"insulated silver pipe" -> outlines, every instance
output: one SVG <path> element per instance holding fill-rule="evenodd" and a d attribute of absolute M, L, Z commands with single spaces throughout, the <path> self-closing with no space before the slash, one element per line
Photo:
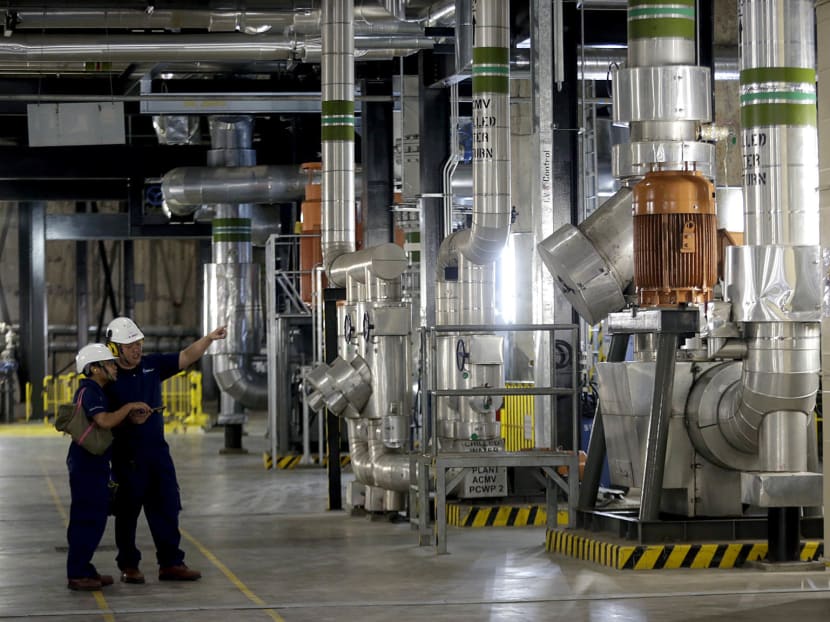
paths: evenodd
<path fill-rule="evenodd" d="M 819 245 L 818 161 L 816 120 L 814 8 L 813 0 L 740 0 L 741 56 L 740 92 L 744 173 L 745 237 L 751 256 L 784 246 L 797 253 Z M 747 323 L 744 329 L 750 343 L 734 414 L 725 427 L 725 436 L 738 449 L 758 449 L 760 468 L 771 471 L 806 471 L 806 419 L 814 409 L 820 369 L 820 327 L 816 310 L 816 321 Z M 753 286 L 764 297 L 767 288 L 758 285 L 776 282 L 783 267 L 765 264 Z M 819 287 L 814 288 L 812 306 L 818 311 L 821 307 Z M 786 297 L 795 298 L 796 292 L 790 292 L 777 302 L 787 311 Z M 815 266 L 817 283 L 819 268 Z"/>
<path fill-rule="evenodd" d="M 166 205 L 175 213 L 181 215 L 192 213 L 197 206 L 205 204 L 238 202 L 245 203 L 270 203 L 303 200 L 307 175 L 295 165 L 271 166 L 235 167 L 182 167 L 174 169 L 165 174 L 162 179 L 162 191 Z"/>
<path fill-rule="evenodd" d="M 345 284 L 349 277 L 362 284 L 367 284 L 372 277 L 387 280 L 398 280 L 409 265 L 404 250 L 396 244 L 389 243 L 340 256 L 331 267 L 329 277 L 332 281 Z"/>
<path fill-rule="evenodd" d="M 190 62 L 233 61 L 242 62 L 288 60 L 293 58 L 296 45 L 293 40 L 282 35 L 268 35 L 250 36 L 238 33 L 216 34 L 180 34 L 102 35 L 96 38 L 85 35 L 52 34 L 48 35 L 23 34 L 17 33 L 10 37 L 0 38 L 0 63 L 21 61 L 26 62 L 64 62 L 68 61 L 105 63 L 132 62 Z"/>
<path fill-rule="evenodd" d="M 250 363 L 251 356 L 259 352 L 263 332 L 262 320 L 263 316 L 259 291 L 259 266 L 252 262 L 251 225 L 251 204 L 222 203 L 215 206 L 216 216 L 213 221 L 213 263 L 205 265 L 205 330 L 211 330 L 217 326 L 227 325 L 227 338 L 214 344 L 211 349 L 214 376 L 220 389 L 238 402 L 250 408 L 262 409 L 267 406 L 267 377 L 252 370 Z M 214 166 L 246 167 L 255 165 L 255 153 L 252 149 L 252 119 L 248 117 L 210 117 L 212 148 L 208 155 L 208 164 Z"/>
<path fill-rule="evenodd" d="M 474 31 L 472 0 L 455 0 L 455 68 L 456 72 L 462 72 L 472 65 L 472 55 Z M 455 145 L 451 146 L 454 150 Z"/>
<path fill-rule="evenodd" d="M 471 262 L 478 265 L 495 262 L 506 244 L 510 233 L 511 205 L 509 70 L 509 3 L 501 0 L 481 0 L 476 4 L 475 21 L 475 46 L 473 50 L 473 207 L 471 228 L 459 231 L 443 239 L 436 264 L 436 281 L 445 281 L 445 268 L 458 265 L 458 253 L 462 254 Z"/>
<path fill-rule="evenodd" d="M 423 35 L 424 27 L 420 23 L 412 21 L 404 21 L 387 9 L 379 5 L 361 4 L 354 7 L 354 30 L 357 35 Z M 318 10 L 307 13 L 296 13 L 293 17 L 292 32 L 298 35 L 320 35 L 322 27 L 322 11 Z"/>
<path fill-rule="evenodd" d="M 756 453 L 759 449 L 759 435 L 765 416 L 769 413 L 779 411 L 784 412 L 811 413 L 815 405 L 819 381 L 820 359 L 820 331 L 818 323 L 794 323 L 772 322 L 746 324 L 745 331 L 748 342 L 748 353 L 743 363 L 741 384 L 733 386 L 731 390 L 738 393 L 732 398 L 736 406 L 730 417 L 721 419 L 721 427 L 725 436 L 733 446 L 747 453 Z M 802 449 L 806 457 L 806 445 Z"/>
<path fill-rule="evenodd" d="M 375 420 L 357 419 L 347 419 L 350 454 L 350 459 L 355 478 L 362 483 L 386 489 L 402 492 L 408 491 L 410 483 L 409 479 L 410 465 L 408 455 L 390 450 L 383 445 L 379 422 Z"/>
<path fill-rule="evenodd" d="M 741 0 L 741 69 L 740 88 L 743 150 L 745 155 L 744 191 L 745 241 L 747 245 L 777 245 L 794 246 L 819 244 L 818 163 L 818 138 L 816 126 L 816 75 L 815 71 L 814 2 L 810 0 Z"/>
<path fill-rule="evenodd" d="M 478 0 L 475 6 L 475 42 L 473 50 L 473 202 L 472 223 L 469 232 L 457 238 L 459 250 L 473 263 L 483 264 L 495 261 L 505 246 L 509 236 L 511 216 L 511 172 L 509 56 L 510 36 L 509 18 L 510 0 Z"/>
<path fill-rule="evenodd" d="M 150 12 L 138 9 L 109 8 L 105 10 L 81 8 L 50 7 L 40 11 L 23 9 L 15 11 L 19 20 L 14 30 L 87 29 L 131 30 L 136 29 L 160 30 L 181 29 L 202 29 L 212 32 L 243 32 L 247 34 L 256 34 L 269 31 L 282 32 L 294 21 L 294 12 L 290 10 L 182 10 L 157 8 Z"/>
<path fill-rule="evenodd" d="M 328 277 L 332 280 L 331 270 L 333 262 L 341 255 L 355 251 L 356 224 L 355 219 L 354 152 L 354 9 L 352 0 L 324 0 L 322 12 L 322 38 L 323 50 L 321 63 L 322 81 L 322 124 L 321 133 L 323 166 L 321 195 L 322 211 L 321 241 L 324 266 Z M 346 281 L 333 281 L 334 285 L 344 286 Z"/>

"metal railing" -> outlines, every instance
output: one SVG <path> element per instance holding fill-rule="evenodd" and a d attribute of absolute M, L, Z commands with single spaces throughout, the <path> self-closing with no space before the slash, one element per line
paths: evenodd
<path fill-rule="evenodd" d="M 203 412 L 202 401 L 202 373 L 197 371 L 181 372 L 162 383 L 162 402 L 165 407 L 165 423 L 177 425 L 195 425 L 205 427 L 208 423 L 208 416 Z M 54 418 L 61 404 L 71 403 L 82 376 L 73 373 L 56 376 L 48 376 L 44 378 L 40 396 L 46 418 Z M 26 384 L 26 396 L 25 420 L 29 422 L 33 409 L 34 391 L 30 382 Z"/>

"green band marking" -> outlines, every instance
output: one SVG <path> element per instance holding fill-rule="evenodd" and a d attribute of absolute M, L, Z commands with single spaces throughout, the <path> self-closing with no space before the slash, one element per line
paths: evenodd
<path fill-rule="evenodd" d="M 679 18 L 656 18 L 652 19 L 647 19 L 629 20 L 628 25 L 628 39 L 661 38 L 683 38 L 693 40 L 695 37 L 695 23 L 693 19 Z"/>
<path fill-rule="evenodd" d="M 484 75 L 494 74 L 499 75 L 509 76 L 509 66 L 503 65 L 494 66 L 492 65 L 473 65 L 473 74 Z"/>
<path fill-rule="evenodd" d="M 322 115 L 327 116 L 350 116 L 354 114 L 354 102 L 350 100 L 324 100 L 322 103 Z"/>
<path fill-rule="evenodd" d="M 792 102 L 799 102 L 815 104 L 817 99 L 815 93 L 807 93 L 796 91 L 771 91 L 767 92 L 749 93 L 740 96 L 741 106 L 772 101 L 784 100 L 788 100 Z"/>
<path fill-rule="evenodd" d="M 694 8 L 669 7 L 662 7 L 658 8 L 653 8 L 633 9 L 629 10 L 628 17 L 629 20 L 640 18 L 655 18 L 664 17 L 669 18 L 673 17 L 678 18 L 695 19 L 695 12 Z"/>
<path fill-rule="evenodd" d="M 687 7 L 695 7 L 695 0 L 629 0 L 629 10 L 644 6 L 655 6 L 672 7 L 676 6 Z"/>
<path fill-rule="evenodd" d="M 251 218 L 217 218 L 212 221 L 213 227 L 214 229 L 218 227 L 251 227 Z"/>
<path fill-rule="evenodd" d="M 214 233 L 211 240 L 215 243 L 220 242 L 250 242 L 252 238 L 250 234 L 245 235 L 243 234 L 218 234 Z"/>
<path fill-rule="evenodd" d="M 354 126 L 355 121 L 354 116 L 325 116 L 321 119 L 322 125 L 349 125 Z"/>
<path fill-rule="evenodd" d="M 509 48 L 503 47 L 473 47 L 473 64 L 494 64 L 509 65 L 510 59 L 510 55 Z"/>
<path fill-rule="evenodd" d="M 754 127 L 784 125 L 795 126 L 808 126 L 815 127 L 817 123 L 817 111 L 815 106 L 799 104 L 779 103 L 766 103 L 762 104 L 746 105 L 741 107 L 741 123 L 744 128 Z"/>
<path fill-rule="evenodd" d="M 740 75 L 740 85 L 746 85 L 770 82 L 803 83 L 814 87 L 816 80 L 816 74 L 815 69 L 794 67 L 760 67 L 741 70 Z"/>
<path fill-rule="evenodd" d="M 321 141 L 354 141 L 355 132 L 353 126 L 345 125 L 336 125 L 334 126 L 323 126 L 321 129 Z"/>
<path fill-rule="evenodd" d="M 509 78 L 496 76 L 477 76 L 473 75 L 473 93 L 481 93 L 486 92 L 502 94 L 509 94 Z"/>

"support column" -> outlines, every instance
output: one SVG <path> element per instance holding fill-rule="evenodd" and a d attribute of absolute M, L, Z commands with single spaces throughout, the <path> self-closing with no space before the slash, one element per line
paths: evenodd
<path fill-rule="evenodd" d="M 363 92 L 368 95 L 390 95 L 390 101 L 363 101 L 362 124 L 362 198 L 364 249 L 394 241 L 392 205 L 393 201 L 393 108 L 389 83 L 363 81 Z"/>
<path fill-rule="evenodd" d="M 89 310 L 88 301 L 89 297 L 88 286 L 88 246 L 86 241 L 80 240 L 75 242 L 75 275 L 76 323 L 76 337 L 78 350 L 89 341 L 88 331 L 89 323 Z M 86 204 L 83 202 L 76 202 L 76 213 L 86 213 Z"/>
<path fill-rule="evenodd" d="M 675 358 L 679 345 L 679 335 L 675 333 L 658 333 L 657 338 L 656 366 L 646 445 L 645 465 L 643 473 L 642 495 L 639 516 L 640 521 L 656 521 L 659 517 L 660 505 L 665 467 L 669 424 L 674 380 Z"/>
<path fill-rule="evenodd" d="M 428 88 L 435 70 L 432 52 L 420 52 L 419 57 L 419 124 L 420 184 L 419 200 L 421 208 L 420 252 L 421 262 L 421 297 L 422 319 L 425 325 L 430 326 L 435 324 L 435 287 L 436 261 L 444 230 L 443 213 L 443 165 L 449 154 L 449 89 Z"/>
<path fill-rule="evenodd" d="M 46 287 L 46 204 L 42 202 L 23 202 L 18 205 L 19 215 L 19 262 L 21 274 L 20 319 L 28 318 L 28 321 L 21 321 L 21 331 L 22 361 L 20 377 L 21 387 L 25 386 L 25 382 L 31 382 L 33 388 L 32 419 L 40 419 L 44 417 L 43 402 L 40 398 L 44 378 L 46 374 L 47 348 L 47 328 Z"/>
<path fill-rule="evenodd" d="M 326 437 L 328 460 L 327 470 L 328 476 L 328 488 L 329 510 L 342 510 L 341 472 L 340 459 L 340 418 L 326 409 Z M 346 298 L 345 289 L 328 288 L 323 291 L 324 299 L 324 312 L 325 324 L 324 328 L 325 362 L 331 364 L 338 355 L 338 339 L 337 302 Z"/>

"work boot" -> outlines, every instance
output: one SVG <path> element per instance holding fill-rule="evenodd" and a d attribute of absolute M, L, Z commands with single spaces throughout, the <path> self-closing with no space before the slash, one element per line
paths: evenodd
<path fill-rule="evenodd" d="M 138 568 L 132 567 L 122 568 L 121 579 L 122 582 L 130 584 L 141 584 L 145 583 L 145 578 L 142 572 Z"/>
<path fill-rule="evenodd" d="M 201 572 L 188 568 L 185 564 L 174 566 L 159 569 L 159 581 L 194 581 L 201 578 Z"/>
<path fill-rule="evenodd" d="M 111 585 L 115 582 L 111 575 L 104 575 L 98 574 L 96 578 L 98 579 L 103 587 Z"/>
<path fill-rule="evenodd" d="M 97 577 L 82 577 L 80 578 L 69 578 L 67 582 L 67 587 L 72 590 L 83 591 L 93 591 L 98 590 L 102 587 L 102 583 Z"/>

